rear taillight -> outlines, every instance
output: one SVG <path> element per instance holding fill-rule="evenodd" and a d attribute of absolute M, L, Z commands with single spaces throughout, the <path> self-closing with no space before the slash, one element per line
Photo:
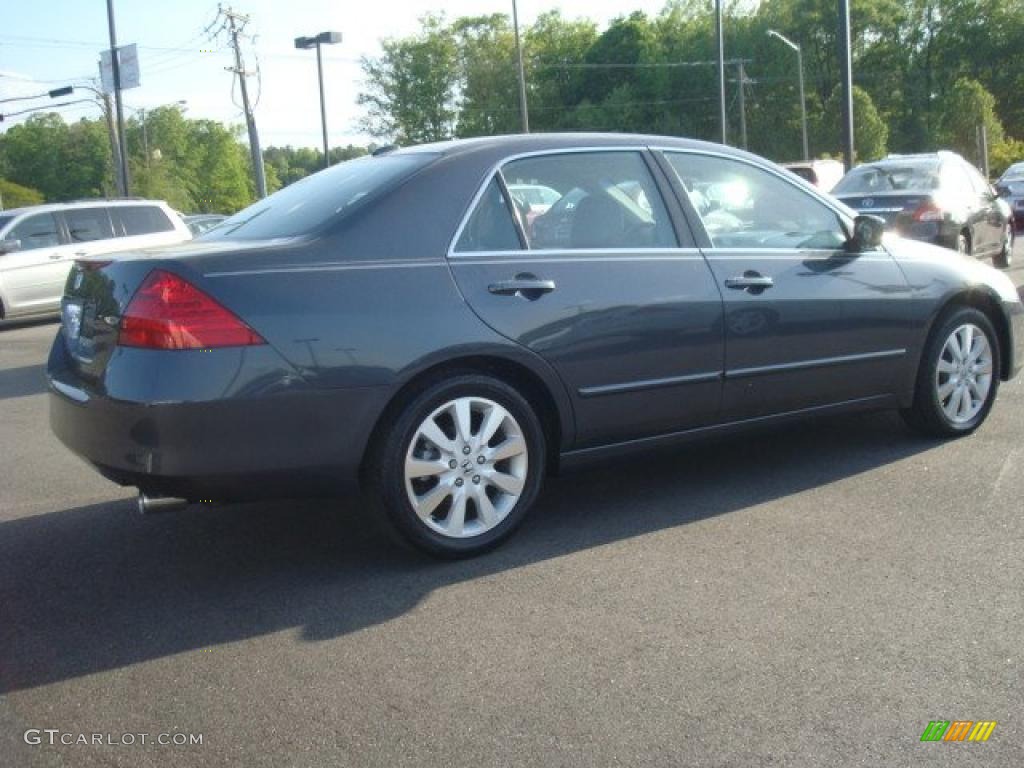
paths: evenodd
<path fill-rule="evenodd" d="M 912 214 L 912 218 L 918 222 L 923 222 L 942 221 L 946 215 L 944 210 L 937 205 L 932 201 L 927 201 L 918 207 Z"/>
<path fill-rule="evenodd" d="M 118 341 L 119 345 L 157 349 L 201 349 L 236 346 L 260 345 L 266 343 L 262 337 L 226 308 L 185 280 L 167 271 L 154 270 L 146 278 L 131 300 L 123 313 Z"/>

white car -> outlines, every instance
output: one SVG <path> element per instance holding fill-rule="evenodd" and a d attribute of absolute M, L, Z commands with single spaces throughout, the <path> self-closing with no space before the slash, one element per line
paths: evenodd
<path fill-rule="evenodd" d="M 50 204 L 0 211 L 0 320 L 58 313 L 66 280 L 72 264 L 77 259 L 123 251 L 179 243 L 192 238 L 189 228 L 167 204 L 161 201 L 137 200 L 95 201 Z"/>

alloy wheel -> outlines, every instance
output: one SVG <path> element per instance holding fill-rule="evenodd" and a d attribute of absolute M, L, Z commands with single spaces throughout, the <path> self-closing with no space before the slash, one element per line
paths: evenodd
<path fill-rule="evenodd" d="M 466 538 L 481 535 L 501 523 L 516 505 L 524 491 L 529 463 L 527 443 L 520 425 L 508 410 L 493 400 L 480 397 L 460 397 L 443 404 L 426 417 L 413 434 L 405 457 L 404 476 L 407 497 L 418 518 L 432 530 L 447 537 Z"/>
<path fill-rule="evenodd" d="M 975 418 L 984 406 L 992 386 L 993 366 L 993 353 L 987 336 L 978 326 L 968 323 L 954 329 L 943 346 L 936 369 L 935 388 L 937 399 L 947 419 L 954 424 L 966 424 Z"/>

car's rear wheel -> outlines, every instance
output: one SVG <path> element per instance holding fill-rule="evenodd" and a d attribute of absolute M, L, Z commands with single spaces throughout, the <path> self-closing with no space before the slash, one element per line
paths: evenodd
<path fill-rule="evenodd" d="M 499 380 L 476 374 L 463 374 L 434 383 L 406 403 L 378 444 L 369 469 L 372 491 L 383 506 L 382 514 L 404 541 L 430 554 L 445 557 L 466 557 L 486 551 L 508 537 L 523 519 L 538 492 L 544 472 L 545 444 L 542 426 L 530 405 L 516 390 Z"/>
<path fill-rule="evenodd" d="M 998 339 L 992 324 L 984 313 L 972 307 L 959 307 L 945 313 L 938 322 L 925 347 L 918 372 L 913 406 L 901 412 L 911 426 L 929 435 L 941 437 L 955 437 L 971 433 L 983 423 L 991 408 L 998 390 L 1000 363 Z"/>
<path fill-rule="evenodd" d="M 1001 249 L 993 258 L 993 265 L 1002 269 L 1008 268 L 1012 262 L 1012 255 L 1014 236 L 1014 230 L 1012 222 L 1008 222 L 1005 226 L 1001 243 Z"/>

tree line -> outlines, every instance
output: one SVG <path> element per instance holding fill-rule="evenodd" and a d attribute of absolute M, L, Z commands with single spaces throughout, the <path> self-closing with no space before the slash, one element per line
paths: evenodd
<path fill-rule="evenodd" d="M 1014 63 L 1024 48 L 1024 0 L 857 0 L 852 7 L 856 159 L 867 162 L 888 153 L 952 148 L 977 161 L 976 126 L 986 126 L 993 171 L 1024 155 L 1021 127 L 1024 120 L 1024 70 Z M 592 130 L 666 134 L 720 140 L 714 20 L 706 0 L 672 0 L 655 16 L 637 12 L 615 18 L 601 32 L 594 21 L 564 18 L 557 10 L 544 14 L 522 31 L 531 131 Z M 416 35 L 384 40 L 382 55 L 361 60 L 366 82 L 358 101 L 367 109 L 361 127 L 372 135 L 409 143 L 519 131 L 520 124 L 514 39 L 509 16 L 496 14 L 447 20 L 442 14 L 425 16 Z M 835 0 L 763 0 L 758 4 L 732 2 L 724 19 L 729 143 L 739 145 L 741 120 L 746 122 L 749 150 L 779 161 L 798 160 L 802 152 L 795 52 L 767 34 L 776 30 L 801 45 L 804 62 L 811 152 L 815 157 L 841 153 L 838 24 Z"/>
<path fill-rule="evenodd" d="M 163 199 L 182 212 L 232 213 L 254 202 L 256 195 L 249 152 L 241 142 L 241 126 L 227 127 L 217 121 L 187 118 L 178 107 L 166 105 L 126 120 L 125 137 L 128 151 L 131 191 L 134 196 Z M 0 195 L 5 209 L 54 201 L 116 196 L 111 147 L 105 119 L 83 119 L 68 125 L 57 113 L 38 114 L 11 128 L 0 138 Z M 323 168 L 323 153 L 309 148 L 269 147 L 264 151 L 265 174 L 270 192 Z M 331 148 L 330 157 L 332 164 L 367 153 L 367 148 L 351 146 Z"/>

